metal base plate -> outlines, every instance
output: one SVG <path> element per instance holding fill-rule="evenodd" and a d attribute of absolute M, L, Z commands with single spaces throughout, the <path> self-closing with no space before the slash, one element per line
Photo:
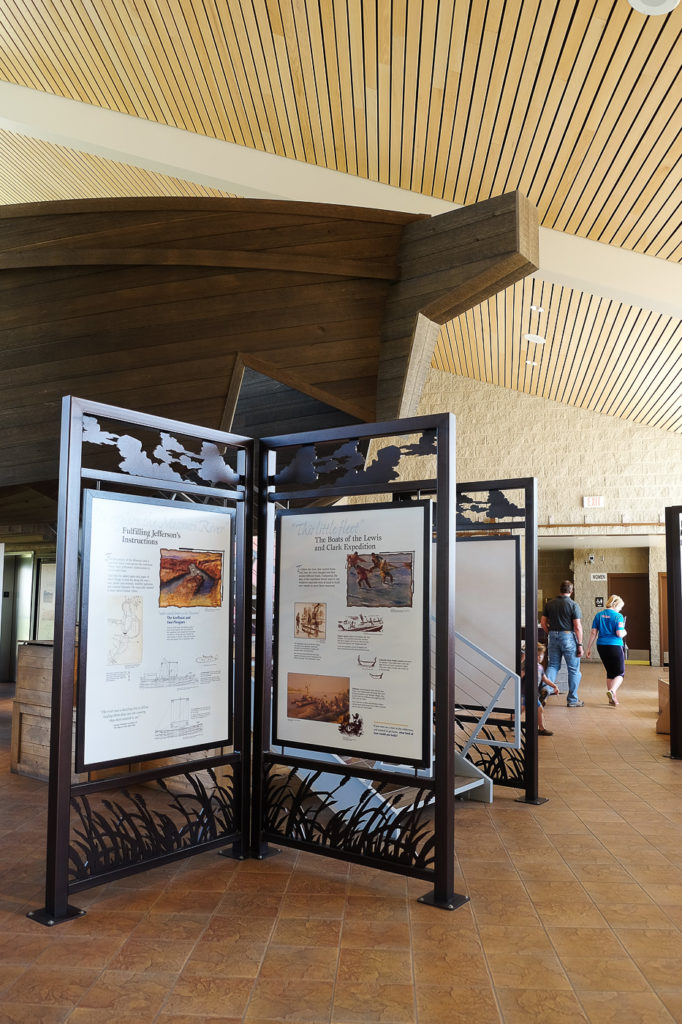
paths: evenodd
<path fill-rule="evenodd" d="M 549 798 L 538 797 L 537 799 L 533 800 L 528 799 L 524 797 L 515 798 L 515 802 L 517 802 L 534 805 L 540 805 L 548 802 Z"/>
<path fill-rule="evenodd" d="M 437 899 L 433 890 L 423 896 L 419 897 L 417 901 L 423 904 L 438 907 L 436 908 L 452 911 L 469 902 L 469 897 L 464 895 L 454 893 L 447 899 L 443 901 Z"/>
<path fill-rule="evenodd" d="M 51 913 L 45 908 L 40 909 L 28 912 L 26 916 L 31 919 L 45 926 L 50 927 L 77 917 L 84 916 L 86 911 L 67 904 L 66 914 L 62 916 L 56 916 Z"/>
<path fill-rule="evenodd" d="M 275 856 L 280 855 L 281 851 L 280 849 L 266 844 L 262 844 L 259 852 L 257 855 L 257 860 L 263 860 Z"/>
<path fill-rule="evenodd" d="M 242 860 L 246 859 L 243 850 L 243 846 L 241 841 L 237 840 L 228 847 L 223 848 L 218 851 L 218 855 L 224 857 L 231 859 Z"/>

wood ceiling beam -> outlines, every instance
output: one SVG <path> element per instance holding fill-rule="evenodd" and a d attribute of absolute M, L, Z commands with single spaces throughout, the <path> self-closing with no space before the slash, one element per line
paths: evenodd
<path fill-rule="evenodd" d="M 336 170 L 218 139 L 211 138 L 141 118 L 3 81 L 0 85 L 0 111 L 11 111 L 11 117 L 0 116 L 0 130 L 72 148 L 74 154 L 87 153 L 215 188 L 257 201 L 289 201 L 346 204 L 342 209 L 361 208 L 366 217 L 372 208 L 382 217 L 385 211 L 398 211 L 430 217 L 462 207 L 446 199 Z M 676 249 L 668 253 L 668 260 L 544 227 L 540 227 L 540 278 L 674 316 L 682 317 L 682 266 L 675 263 Z M 110 199 L 112 207 L 117 203 L 155 205 L 155 198 Z M 490 183 L 493 192 L 510 180 L 506 174 Z M 231 200 L 190 198 L 189 203 L 227 203 Z M 513 112 L 506 109 L 500 123 L 507 124 Z M 677 224 L 673 210 L 671 217 L 672 238 Z M 555 14 L 553 5 L 548 5 L 549 22 Z M 44 203 L 31 204 L 38 212 Z M 56 212 L 62 203 L 53 203 Z"/>
<path fill-rule="evenodd" d="M 536 270 L 539 264 L 539 237 L 537 211 L 521 193 L 515 192 L 406 226 L 399 256 L 402 272 L 401 280 L 389 292 L 382 334 L 377 393 L 377 420 L 414 416 L 442 325 Z"/>

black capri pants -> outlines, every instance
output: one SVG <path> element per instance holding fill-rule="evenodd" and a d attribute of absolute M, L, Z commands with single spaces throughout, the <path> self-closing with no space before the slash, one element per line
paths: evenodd
<path fill-rule="evenodd" d="M 607 679 L 612 679 L 618 676 L 623 676 L 625 671 L 624 647 L 621 645 L 615 645 L 597 644 L 597 650 L 606 671 Z"/>

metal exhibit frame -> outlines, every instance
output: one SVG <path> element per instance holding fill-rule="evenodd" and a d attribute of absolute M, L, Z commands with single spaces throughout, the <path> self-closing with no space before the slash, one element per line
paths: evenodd
<path fill-rule="evenodd" d="M 682 621 L 682 506 L 666 507 L 666 553 L 667 575 L 668 616 L 669 674 L 670 728 L 670 756 L 675 759 L 682 759 L 682 639 L 680 625 Z"/>
<path fill-rule="evenodd" d="M 262 858 L 270 853 L 269 844 L 284 845 L 423 879 L 433 884 L 433 890 L 419 900 L 452 911 L 469 899 L 454 892 L 454 639 L 455 421 L 451 413 L 267 438 L 261 440 L 257 623 L 252 832 L 254 854 Z M 285 747 L 275 750 L 272 745 L 276 538 L 276 507 L 308 507 L 315 510 L 342 498 L 354 498 L 353 510 L 361 508 L 363 497 L 376 501 L 378 495 L 398 501 L 434 495 L 441 527 L 437 544 L 438 571 L 436 585 L 434 758 L 430 769 L 392 769 L 345 762 L 339 758 L 298 754 Z M 436 474 L 428 479 L 400 479 L 399 461 L 414 456 L 435 455 Z M 344 807 L 342 789 L 362 782 L 363 797 Z M 415 796 L 406 807 L 394 793 L 403 794 L 407 786 L 414 790 Z M 385 439 L 396 439 L 396 444 L 373 445 Z M 419 435 L 418 443 L 410 443 L 409 436 Z"/>
<path fill-rule="evenodd" d="M 537 480 L 534 477 L 457 483 L 457 537 L 470 533 L 474 535 L 496 534 L 519 535 L 511 531 L 521 531 L 524 538 L 524 623 L 527 652 L 535 649 L 538 616 L 537 601 L 537 578 L 538 566 L 537 543 Z M 536 714 L 526 713 L 522 729 L 522 744 L 520 750 L 509 751 L 506 761 L 504 756 L 490 759 L 482 755 L 478 761 L 473 753 L 478 750 L 475 743 L 467 752 L 472 761 L 490 776 L 496 784 L 524 789 L 524 795 L 518 802 L 540 804 L 547 801 L 538 795 L 538 738 Z M 537 658 L 527 656 L 522 690 L 526 709 L 535 708 L 537 701 Z M 473 517 L 468 517 L 462 501 L 464 495 L 488 493 L 487 502 L 476 502 Z M 514 507 L 504 495 L 504 491 L 522 491 L 524 498 L 523 508 Z M 508 722 L 491 717 L 489 725 L 504 735 L 510 728 Z M 521 636 L 519 636 L 519 652 L 521 648 Z M 520 594 L 515 599 L 520 602 Z"/>
<path fill-rule="evenodd" d="M 27 915 L 43 924 L 52 925 L 84 913 L 67 902 L 72 893 L 196 852 L 231 844 L 233 855 L 243 855 L 248 850 L 250 769 L 250 712 L 250 644 L 246 644 L 246 614 L 251 598 L 253 440 L 239 436 L 68 396 L 62 402 L 56 602 L 48 809 L 45 907 Z M 232 673 L 234 728 L 233 751 L 216 748 L 211 756 L 143 766 L 130 762 L 128 772 L 94 780 L 72 782 L 74 682 L 81 590 L 81 530 L 83 494 L 86 486 L 100 488 L 104 483 L 110 491 L 171 498 L 179 504 L 234 508 L 233 563 L 234 628 Z M 142 787 L 166 800 L 171 813 L 160 813 L 146 801 Z M 89 829 L 87 841 L 72 842 L 72 810 L 77 823 L 76 836 Z M 98 808 L 88 802 L 109 791 L 118 791 L 118 799 L 102 799 Z M 231 771 L 231 778 L 217 781 L 219 770 Z"/>

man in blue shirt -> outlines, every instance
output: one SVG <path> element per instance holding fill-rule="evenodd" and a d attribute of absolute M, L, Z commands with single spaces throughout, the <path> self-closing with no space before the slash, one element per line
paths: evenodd
<path fill-rule="evenodd" d="M 578 698 L 578 689 L 581 678 L 580 661 L 582 654 L 582 628 L 580 607 L 572 598 L 573 584 L 566 580 L 561 583 L 559 596 L 548 601 L 545 605 L 540 624 L 548 636 L 548 660 L 547 677 L 554 683 L 560 667 L 562 656 L 566 663 L 568 674 L 568 686 L 567 707 L 582 707 L 585 703 Z"/>

